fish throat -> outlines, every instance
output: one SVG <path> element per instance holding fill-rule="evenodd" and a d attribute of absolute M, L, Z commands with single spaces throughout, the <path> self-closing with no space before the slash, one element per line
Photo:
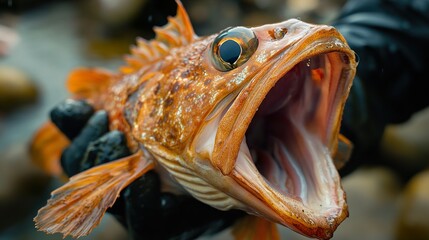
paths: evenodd
<path fill-rule="evenodd" d="M 339 81 L 341 72 L 333 71 L 330 59 L 339 57 L 338 53 L 327 53 L 318 55 L 300 62 L 278 80 L 265 97 L 254 116 L 247 130 L 239 151 L 236 168 L 248 163 L 250 159 L 259 172 L 271 187 L 283 195 L 300 201 L 305 205 L 311 208 L 323 208 L 334 204 L 332 196 L 327 196 L 323 193 L 334 187 L 331 179 L 325 177 L 338 174 L 322 172 L 327 171 L 336 171 L 332 161 L 331 152 L 336 147 L 332 145 L 337 132 L 335 121 L 339 116 L 335 116 L 337 107 L 340 103 L 342 92 L 336 90 L 345 86 L 338 86 L 345 83 Z"/>

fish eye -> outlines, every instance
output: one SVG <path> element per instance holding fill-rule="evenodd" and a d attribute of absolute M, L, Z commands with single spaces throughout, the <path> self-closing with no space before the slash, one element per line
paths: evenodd
<path fill-rule="evenodd" d="M 258 46 L 258 40 L 255 35 L 253 31 L 248 28 L 242 27 L 235 27 L 233 28 L 229 28 L 221 32 L 214 40 L 212 44 L 211 51 L 211 55 L 212 62 L 217 70 L 222 71 L 228 71 L 238 67 L 245 63 L 253 54 L 256 50 Z"/>

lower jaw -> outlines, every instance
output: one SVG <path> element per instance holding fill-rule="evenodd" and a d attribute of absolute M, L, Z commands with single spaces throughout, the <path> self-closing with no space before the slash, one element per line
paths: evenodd
<path fill-rule="evenodd" d="M 249 170 L 249 166 L 239 165 L 233 170 L 231 177 L 239 184 L 255 197 L 253 202 L 246 199 L 244 211 L 245 210 L 252 214 L 266 218 L 272 222 L 276 222 L 306 236 L 322 239 L 326 239 L 330 238 L 337 227 L 348 215 L 347 209 L 344 198 L 339 199 L 338 204 L 336 204 L 319 209 L 310 208 L 302 203 L 301 199 L 288 195 L 284 195 L 271 186 L 263 177 Z"/>

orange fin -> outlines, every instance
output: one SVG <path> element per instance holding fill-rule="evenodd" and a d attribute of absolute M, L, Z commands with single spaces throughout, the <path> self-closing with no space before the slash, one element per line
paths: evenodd
<path fill-rule="evenodd" d="M 257 240 L 262 239 L 279 240 L 280 236 L 276 224 L 265 219 L 251 215 L 248 215 L 242 219 L 237 222 L 233 227 L 232 233 L 235 239 L 236 240 Z"/>
<path fill-rule="evenodd" d="M 37 228 L 50 234 L 57 233 L 62 233 L 64 237 L 68 235 L 75 237 L 80 237 L 89 234 L 99 223 L 108 207 L 112 206 L 122 190 L 133 181 L 154 167 L 153 161 L 144 157 L 141 151 L 130 156 L 108 163 L 94 167 L 70 178 L 69 182 L 51 193 L 51 197 L 48 201 L 47 205 L 39 210 L 38 214 L 34 219 Z"/>
<path fill-rule="evenodd" d="M 107 89 L 110 85 L 114 75 L 110 72 L 106 70 L 95 68 L 78 68 L 71 72 L 66 83 L 68 91 L 78 98 L 89 98 L 100 93 Z"/>
<path fill-rule="evenodd" d="M 53 123 L 49 121 L 42 126 L 37 132 L 34 136 L 30 144 L 30 155 L 33 162 L 43 170 L 49 174 L 58 176 L 61 175 L 62 171 L 59 160 L 63 149 L 69 145 L 69 141 L 62 133 Z"/>
<path fill-rule="evenodd" d="M 128 65 L 121 68 L 122 73 L 130 73 L 136 71 L 146 64 L 156 60 L 169 53 L 171 48 L 183 46 L 192 42 L 195 38 L 195 34 L 192 25 L 184 7 L 180 1 L 176 0 L 177 6 L 178 4 L 176 17 L 168 17 L 168 23 L 162 27 L 155 27 L 154 30 L 156 34 L 155 39 L 149 41 L 142 38 L 137 39 L 137 46 L 132 47 L 131 50 L 132 55 L 125 58 L 128 64 Z"/>
<path fill-rule="evenodd" d="M 343 135 L 339 133 L 338 140 L 338 146 L 335 153 L 333 158 L 334 162 L 335 165 L 337 169 L 340 169 L 347 163 L 351 156 L 353 150 L 353 146 L 352 142 Z"/>

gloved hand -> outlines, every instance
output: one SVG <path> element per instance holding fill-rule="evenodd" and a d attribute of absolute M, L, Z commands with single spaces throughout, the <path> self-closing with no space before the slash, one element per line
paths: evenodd
<path fill-rule="evenodd" d="M 181 196 L 161 191 L 161 183 L 158 175 L 155 171 L 150 171 L 129 185 L 121 194 L 112 208 L 108 210 L 119 221 L 127 228 L 132 239 L 192 239 L 202 234 L 215 233 L 231 225 L 235 220 L 244 215 L 242 211 L 220 211 L 200 202 L 189 196 Z M 66 174 L 71 176 L 97 165 L 113 161 L 131 154 L 126 144 L 126 139 L 124 133 L 117 131 L 108 131 L 108 117 L 106 111 L 98 111 L 94 113 L 93 109 L 88 103 L 69 99 L 55 107 L 51 112 L 51 120 L 72 142 L 62 153 L 61 164 Z"/>
<path fill-rule="evenodd" d="M 360 60 L 357 70 L 357 74 L 345 107 L 341 130 L 354 144 L 353 154 L 348 164 L 341 171 L 343 175 L 349 173 L 362 163 L 367 162 L 379 161 L 378 151 L 383 132 L 387 124 L 404 122 L 414 113 L 429 105 L 427 81 L 427 71 L 429 59 L 429 0 L 349 0 L 333 25 L 344 35 L 349 45 L 356 53 Z"/>

